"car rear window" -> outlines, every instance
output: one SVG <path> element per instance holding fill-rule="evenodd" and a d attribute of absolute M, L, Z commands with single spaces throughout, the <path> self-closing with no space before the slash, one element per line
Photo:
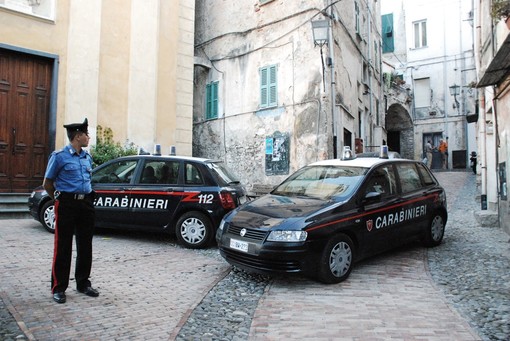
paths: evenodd
<path fill-rule="evenodd" d="M 232 184 L 237 184 L 241 182 L 224 166 L 222 162 L 210 162 L 206 165 L 212 170 L 212 174 L 215 179 L 219 184 L 223 185 Z"/>

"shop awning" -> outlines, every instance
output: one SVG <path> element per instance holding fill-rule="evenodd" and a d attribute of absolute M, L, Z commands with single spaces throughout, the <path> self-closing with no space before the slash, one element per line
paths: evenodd
<path fill-rule="evenodd" d="M 499 84 L 509 76 L 510 76 L 510 33 L 506 38 L 502 45 L 499 49 L 496 55 L 492 61 L 487 68 L 482 77 L 476 86 L 478 88 Z"/>

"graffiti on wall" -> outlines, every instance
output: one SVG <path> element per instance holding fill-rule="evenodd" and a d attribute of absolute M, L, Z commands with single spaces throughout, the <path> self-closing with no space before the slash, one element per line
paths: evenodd
<path fill-rule="evenodd" d="M 289 174 L 289 135 L 286 133 L 281 133 L 277 131 L 271 136 L 266 136 L 265 161 L 265 171 L 266 175 L 282 175 Z"/>

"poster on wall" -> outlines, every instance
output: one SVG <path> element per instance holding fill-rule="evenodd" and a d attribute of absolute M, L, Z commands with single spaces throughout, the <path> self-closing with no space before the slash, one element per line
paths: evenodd
<path fill-rule="evenodd" d="M 265 167 L 265 171 L 266 175 L 284 175 L 289 174 L 289 135 L 286 133 L 281 133 L 277 131 L 271 136 L 266 136 L 265 158 L 266 162 Z"/>

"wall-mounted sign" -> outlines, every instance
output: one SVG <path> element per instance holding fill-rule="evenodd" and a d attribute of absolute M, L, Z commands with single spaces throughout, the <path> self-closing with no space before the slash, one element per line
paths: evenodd
<path fill-rule="evenodd" d="M 265 159 L 266 160 L 265 169 L 266 175 L 280 175 L 289 174 L 289 135 L 286 133 L 281 133 L 277 131 L 271 136 L 266 136 Z"/>

